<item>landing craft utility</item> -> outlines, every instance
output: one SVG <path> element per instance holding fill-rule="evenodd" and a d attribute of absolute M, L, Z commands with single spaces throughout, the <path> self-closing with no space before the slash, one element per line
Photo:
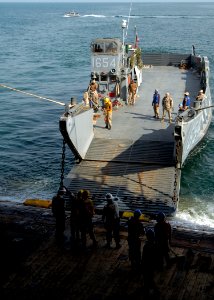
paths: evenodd
<path fill-rule="evenodd" d="M 135 44 L 125 43 L 124 32 L 127 24 L 124 19 L 122 23 L 123 37 L 122 43 L 118 38 L 98 38 L 92 41 L 91 48 L 91 75 L 90 82 L 95 81 L 96 85 L 96 93 L 91 93 L 89 88 L 84 95 L 84 102 L 67 109 L 65 113 L 59 118 L 60 130 L 64 138 L 64 142 L 69 146 L 75 157 L 77 162 L 68 175 L 64 182 L 68 189 L 75 193 L 82 188 L 89 190 L 93 196 L 97 211 L 103 208 L 105 202 L 104 195 L 109 192 L 120 199 L 120 211 L 133 211 L 138 208 L 146 215 L 156 215 L 160 210 L 169 216 L 175 214 L 178 206 L 182 166 L 190 153 L 204 137 L 210 125 L 212 114 L 209 81 L 209 61 L 207 57 L 195 53 L 195 47 L 190 54 L 168 53 L 145 53 L 138 47 L 138 38 L 136 33 Z M 113 107 L 111 130 L 106 130 L 102 108 L 106 97 L 110 99 Z M 173 100 L 173 104 L 170 108 L 170 123 L 163 115 L 162 99 L 168 93 Z M 152 100 L 155 89 L 160 93 L 159 112 L 160 118 L 153 118 L 154 114 Z M 129 86 L 132 80 L 137 86 L 134 103 L 130 103 Z M 183 108 L 184 95 L 188 91 L 190 103 Z M 204 96 L 200 101 L 196 97 L 201 89 Z"/>

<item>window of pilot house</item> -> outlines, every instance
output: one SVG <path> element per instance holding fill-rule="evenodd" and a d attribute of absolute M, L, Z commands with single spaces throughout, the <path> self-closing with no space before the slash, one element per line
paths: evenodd
<path fill-rule="evenodd" d="M 115 83 L 117 78 L 117 76 L 115 75 L 110 75 L 109 79 L 110 77 L 110 83 Z"/>
<path fill-rule="evenodd" d="M 100 81 L 107 81 L 108 77 L 107 78 L 107 74 L 101 74 L 100 79 Z"/>
<path fill-rule="evenodd" d="M 108 53 L 117 53 L 117 44 L 115 42 L 111 42 L 107 43 L 106 41 L 105 46 L 105 52 Z"/>
<path fill-rule="evenodd" d="M 93 45 L 93 51 L 96 52 L 103 52 L 104 50 L 104 44 L 102 43 L 97 43 Z"/>

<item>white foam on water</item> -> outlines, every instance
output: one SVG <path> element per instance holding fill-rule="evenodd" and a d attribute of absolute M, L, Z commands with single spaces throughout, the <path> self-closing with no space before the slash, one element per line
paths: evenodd
<path fill-rule="evenodd" d="M 192 208 L 191 208 L 187 210 L 181 211 L 176 214 L 176 216 L 173 221 L 176 225 L 181 225 L 185 227 L 197 229 L 198 227 L 202 228 L 201 227 L 214 229 L 214 210 L 213 206 L 210 205 L 210 208 L 209 215 L 205 212 L 200 210 L 196 210 Z"/>

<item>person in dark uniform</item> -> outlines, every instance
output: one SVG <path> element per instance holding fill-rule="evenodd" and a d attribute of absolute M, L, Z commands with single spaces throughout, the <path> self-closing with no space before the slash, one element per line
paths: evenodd
<path fill-rule="evenodd" d="M 171 225 L 166 221 L 166 217 L 164 213 L 160 212 L 157 216 L 157 222 L 154 227 L 156 244 L 157 246 L 158 268 L 162 270 L 164 266 L 164 263 L 169 264 L 170 260 L 169 253 L 170 249 L 171 235 Z"/>
<path fill-rule="evenodd" d="M 86 249 L 86 239 L 87 233 L 88 233 L 93 242 L 93 246 L 96 247 L 97 245 L 96 236 L 95 238 L 93 223 L 92 219 L 95 213 L 94 209 L 94 205 L 93 202 L 90 197 L 90 192 L 87 190 L 83 190 L 81 200 L 79 211 L 79 216 L 81 237 L 82 245 L 83 250 Z"/>
<path fill-rule="evenodd" d="M 77 194 L 78 195 L 71 194 L 70 198 L 71 200 L 71 206 L 70 221 L 71 237 L 70 239 L 72 246 L 76 246 L 79 245 L 80 239 L 80 205 L 81 203 L 83 190 L 79 190 Z"/>
<path fill-rule="evenodd" d="M 102 219 L 104 223 L 104 226 L 106 230 L 106 239 L 107 243 L 106 246 L 107 248 L 111 248 L 112 237 L 114 237 L 114 238 L 116 245 L 116 249 L 118 249 L 121 247 L 120 242 L 120 223 L 119 208 L 117 203 L 113 200 L 113 196 L 109 193 L 107 193 L 106 196 L 107 203 L 104 207 L 103 210 Z"/>
<path fill-rule="evenodd" d="M 141 212 L 138 208 L 134 213 L 134 216 L 129 219 L 128 222 L 128 235 L 129 255 L 129 259 L 131 263 L 132 268 L 135 270 L 139 270 L 141 263 L 141 241 L 140 237 L 145 234 L 144 233 L 144 229 L 143 225 L 140 220 Z"/>
<path fill-rule="evenodd" d="M 55 233 L 56 239 L 58 243 L 62 243 L 64 240 L 65 222 L 65 209 L 64 194 L 66 193 L 66 189 L 63 187 L 61 187 L 58 191 L 56 196 L 53 197 L 52 202 L 52 208 L 53 216 L 55 217 L 56 221 L 56 228 Z"/>
<path fill-rule="evenodd" d="M 155 118 L 159 119 L 159 109 L 160 99 L 160 95 L 157 89 L 155 89 L 155 91 L 153 95 L 153 99 L 152 104 L 154 112 L 154 118 Z"/>
<path fill-rule="evenodd" d="M 149 229 L 146 231 L 146 235 L 147 239 L 144 245 L 142 255 L 142 270 L 144 285 L 144 292 L 145 296 L 149 296 L 150 291 L 158 292 L 154 279 L 154 274 L 157 267 L 157 247 L 155 241 L 155 234 L 153 229 Z"/>

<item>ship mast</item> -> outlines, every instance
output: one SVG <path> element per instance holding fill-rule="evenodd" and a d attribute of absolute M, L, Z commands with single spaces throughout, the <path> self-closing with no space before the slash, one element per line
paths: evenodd
<path fill-rule="evenodd" d="M 122 64 L 124 67 L 125 57 L 125 30 L 127 27 L 127 20 L 122 20 L 122 22 L 121 26 L 123 31 L 123 35 L 122 48 L 123 52 L 122 53 Z"/>

